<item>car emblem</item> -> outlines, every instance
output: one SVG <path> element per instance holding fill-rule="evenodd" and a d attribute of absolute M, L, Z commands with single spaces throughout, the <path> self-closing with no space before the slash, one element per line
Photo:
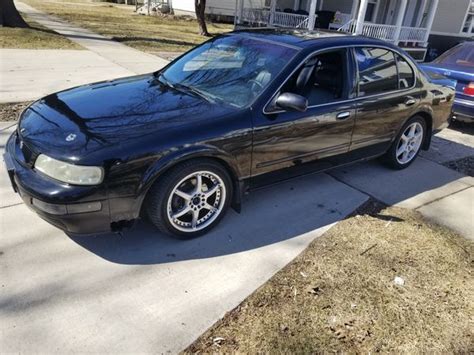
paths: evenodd
<path fill-rule="evenodd" d="M 70 142 L 74 140 L 75 140 L 76 136 L 77 138 L 76 134 L 70 133 L 72 134 L 70 134 L 64 139 L 69 142 Z"/>
<path fill-rule="evenodd" d="M 448 76 L 449 76 L 453 73 L 450 71 L 445 71 L 443 74 L 443 75 Z"/>

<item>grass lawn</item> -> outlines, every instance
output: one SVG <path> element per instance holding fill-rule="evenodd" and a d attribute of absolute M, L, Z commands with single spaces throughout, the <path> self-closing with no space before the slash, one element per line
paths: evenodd
<path fill-rule="evenodd" d="M 211 353 L 295 353 L 343 352 L 360 353 L 384 352 L 431 353 L 469 353 L 474 351 L 473 326 L 474 313 L 473 244 L 446 229 L 429 223 L 416 212 L 398 208 L 384 208 L 372 202 L 351 217 L 341 222 L 322 237 L 314 241 L 307 250 L 200 337 L 186 352 Z M 395 276 L 404 279 L 404 285 L 394 284 Z"/>
<path fill-rule="evenodd" d="M 85 0 L 67 1 L 35 0 L 24 0 L 24 2 L 39 10 L 55 15 L 68 21 L 114 39 L 127 45 L 150 53 L 167 52 L 182 52 L 208 39 L 199 35 L 197 22 L 194 20 L 176 19 L 172 17 L 150 16 L 138 15 L 133 12 L 134 7 L 115 6 L 108 3 L 89 2 Z M 233 26 L 228 24 L 215 24 L 209 23 L 208 27 L 210 34 L 216 34 L 232 30 Z"/>
<path fill-rule="evenodd" d="M 24 16 L 26 21 L 31 27 L 26 29 L 20 28 L 16 28 L 0 27 L 0 48 L 31 49 L 83 49 L 81 46 L 54 32 L 49 30 Z"/>

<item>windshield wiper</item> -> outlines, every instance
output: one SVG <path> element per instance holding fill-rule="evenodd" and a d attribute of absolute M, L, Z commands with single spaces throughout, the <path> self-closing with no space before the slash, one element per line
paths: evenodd
<path fill-rule="evenodd" d="M 183 85 L 185 84 L 180 84 L 176 83 L 175 86 L 178 90 L 182 90 L 193 94 L 211 103 L 216 103 L 216 100 L 208 95 L 197 89 L 191 86 Z"/>
<path fill-rule="evenodd" d="M 163 84 L 174 89 L 175 89 L 175 85 L 168 80 L 164 75 L 165 74 L 160 73 L 158 76 L 158 80 Z"/>

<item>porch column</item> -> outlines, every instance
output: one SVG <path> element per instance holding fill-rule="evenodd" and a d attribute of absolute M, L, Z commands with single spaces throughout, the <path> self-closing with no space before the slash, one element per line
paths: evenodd
<path fill-rule="evenodd" d="M 394 36 L 394 43 L 398 45 L 399 41 L 400 34 L 403 23 L 404 18 L 408 2 L 407 0 L 400 0 L 400 4 L 396 20 L 396 30 Z"/>
<path fill-rule="evenodd" d="M 432 27 L 436 13 L 439 1 L 440 0 L 433 0 L 431 3 L 431 7 L 430 7 L 427 19 L 426 27 L 427 31 L 425 37 L 425 43 L 427 43 L 429 38 L 429 37 Z"/>
<path fill-rule="evenodd" d="M 421 2 L 417 17 L 415 25 L 415 27 L 421 27 L 421 25 L 427 2 L 427 0 L 421 0 Z"/>
<path fill-rule="evenodd" d="M 356 19 L 357 12 L 359 3 L 359 0 L 353 0 L 352 4 L 351 13 L 351 20 Z"/>
<path fill-rule="evenodd" d="M 234 18 L 234 26 L 242 23 L 243 12 L 244 8 L 244 1 L 246 0 L 236 0 L 236 15 Z"/>
<path fill-rule="evenodd" d="M 316 18 L 317 0 L 311 0 L 310 9 L 309 9 L 308 28 L 310 30 L 314 30 L 315 22 Z"/>
<path fill-rule="evenodd" d="M 368 3 L 368 0 L 360 0 L 359 10 L 356 19 L 356 24 L 355 33 L 359 35 L 362 34 L 364 25 L 366 12 Z"/>
<path fill-rule="evenodd" d="M 270 12 L 269 25 L 272 26 L 274 22 L 274 20 L 276 9 L 276 4 L 277 0 L 271 0 L 270 8 Z"/>
<path fill-rule="evenodd" d="M 300 6 L 300 0 L 294 0 L 293 10 L 295 11 L 295 12 L 299 10 Z"/>

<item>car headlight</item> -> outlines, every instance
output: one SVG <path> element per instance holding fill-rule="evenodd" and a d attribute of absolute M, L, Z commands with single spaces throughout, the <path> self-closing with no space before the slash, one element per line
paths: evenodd
<path fill-rule="evenodd" d="M 95 185 L 100 184 L 103 180 L 104 173 L 101 167 L 75 165 L 54 159 L 43 154 L 40 154 L 37 158 L 34 165 L 35 169 L 52 178 L 57 180 L 75 185 Z"/>

